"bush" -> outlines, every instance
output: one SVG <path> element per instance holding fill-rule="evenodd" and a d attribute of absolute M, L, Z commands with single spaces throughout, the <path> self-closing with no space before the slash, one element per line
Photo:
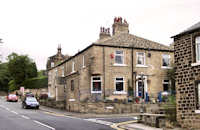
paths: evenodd
<path fill-rule="evenodd" d="M 44 100 L 48 99 L 48 94 L 40 94 L 39 100 L 40 99 L 44 99 Z"/>
<path fill-rule="evenodd" d="M 36 89 L 48 87 L 48 80 L 46 76 L 40 76 L 42 77 L 32 78 L 27 80 L 22 84 L 24 85 L 26 89 Z"/>

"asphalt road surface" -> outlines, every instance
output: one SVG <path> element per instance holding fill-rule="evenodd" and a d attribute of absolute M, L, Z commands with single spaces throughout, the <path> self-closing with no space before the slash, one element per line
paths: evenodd
<path fill-rule="evenodd" d="M 0 130 L 113 130 L 110 126 L 112 123 L 104 121 L 96 121 L 95 123 L 94 119 L 83 119 L 74 117 L 66 116 L 62 116 L 54 114 L 49 114 L 41 110 L 29 109 L 23 109 L 21 106 L 21 102 L 16 102 L 18 103 L 12 102 L 6 102 L 6 101 L 4 97 L 0 97 Z"/>

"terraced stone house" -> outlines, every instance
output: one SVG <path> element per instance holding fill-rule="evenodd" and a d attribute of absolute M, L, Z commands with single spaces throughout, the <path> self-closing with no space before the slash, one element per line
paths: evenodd
<path fill-rule="evenodd" d="M 197 23 L 186 30 L 177 35 L 173 36 L 174 42 L 175 55 L 176 75 L 176 88 L 177 96 L 176 94 L 177 108 L 177 118 L 178 122 L 183 126 L 181 127 L 186 127 L 190 129 L 193 128 L 200 129 L 200 22 Z"/>
<path fill-rule="evenodd" d="M 112 27 L 112 36 L 110 33 L 110 29 L 108 28 L 101 27 L 99 36 L 98 40 L 87 47 L 73 56 L 65 60 L 61 63 L 54 67 L 48 70 L 51 82 L 55 82 L 56 77 L 61 77 L 58 82 L 60 82 L 60 90 L 64 92 L 65 96 L 63 96 L 67 104 L 66 108 L 71 110 L 78 111 L 78 107 L 80 102 L 91 102 L 109 100 L 127 100 L 131 97 L 139 97 L 146 101 L 151 100 L 156 100 L 159 91 L 170 91 L 170 82 L 166 74 L 167 70 L 170 69 L 173 62 L 174 55 L 173 54 L 173 48 L 166 46 L 162 44 L 133 35 L 129 33 L 129 25 L 126 20 L 122 20 L 122 18 L 115 18 Z M 55 85 L 49 85 L 49 89 L 50 95 L 54 95 L 56 99 L 56 96 L 54 91 Z"/>

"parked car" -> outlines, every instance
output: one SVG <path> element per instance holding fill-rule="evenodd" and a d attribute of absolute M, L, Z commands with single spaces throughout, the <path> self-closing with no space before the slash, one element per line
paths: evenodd
<path fill-rule="evenodd" d="M 22 108 L 26 108 L 24 109 L 30 108 L 34 108 L 39 109 L 39 103 L 35 97 L 26 97 L 22 102 Z"/>
<path fill-rule="evenodd" d="M 14 102 L 18 102 L 18 97 L 14 94 L 9 94 L 6 98 L 8 102 L 10 101 Z"/>

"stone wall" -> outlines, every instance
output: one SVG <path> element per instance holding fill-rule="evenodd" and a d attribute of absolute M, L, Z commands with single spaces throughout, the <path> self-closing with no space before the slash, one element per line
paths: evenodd
<path fill-rule="evenodd" d="M 196 98 L 195 83 L 196 80 L 200 80 L 200 66 L 192 66 L 191 64 L 195 62 L 195 58 L 194 57 L 195 51 L 193 47 L 194 39 L 197 34 L 200 34 L 200 32 L 195 32 L 197 33 L 187 34 L 183 36 L 177 37 L 174 38 L 175 44 L 174 43 L 175 51 L 175 55 L 176 75 L 176 88 L 177 96 L 176 94 L 177 108 L 177 120 L 181 125 L 182 127 L 193 128 L 199 128 L 200 130 L 200 114 L 195 113 L 197 102 Z"/>

